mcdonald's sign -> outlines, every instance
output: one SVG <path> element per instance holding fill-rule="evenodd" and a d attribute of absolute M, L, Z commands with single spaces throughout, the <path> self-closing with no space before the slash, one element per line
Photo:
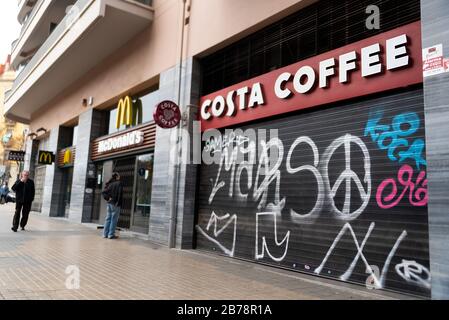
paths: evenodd
<path fill-rule="evenodd" d="M 53 152 L 47 151 L 39 151 L 38 158 L 38 164 L 49 165 L 53 164 L 53 163 L 55 160 L 55 156 Z"/>
<path fill-rule="evenodd" d="M 129 95 L 124 98 L 120 99 L 118 105 L 117 109 L 116 124 L 116 128 L 119 129 L 121 125 L 130 126 L 134 126 L 142 123 L 142 114 L 143 110 L 142 107 L 142 103 L 140 99 L 137 99 L 134 103 Z"/>
<path fill-rule="evenodd" d="M 66 165 L 71 163 L 71 153 L 70 149 L 66 149 L 64 152 L 63 160 L 63 164 Z"/>
<path fill-rule="evenodd" d="M 59 150 L 56 156 L 57 159 L 55 161 L 57 164 L 59 168 L 63 168 L 73 166 L 75 161 L 76 153 L 76 146 L 72 146 Z"/>

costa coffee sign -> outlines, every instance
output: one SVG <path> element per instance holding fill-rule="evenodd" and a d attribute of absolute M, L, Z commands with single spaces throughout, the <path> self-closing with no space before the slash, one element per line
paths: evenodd
<path fill-rule="evenodd" d="M 138 129 L 134 131 L 128 132 L 120 135 L 103 140 L 98 142 L 98 149 L 97 153 L 99 154 L 116 150 L 121 149 L 127 148 L 139 145 L 143 143 L 144 139 L 144 133 Z"/>
<path fill-rule="evenodd" d="M 402 27 L 288 66 L 205 96 L 201 100 L 201 118 L 203 131 L 212 128 L 219 128 L 279 114 L 303 109 L 414 84 L 422 83 L 421 50 L 421 32 L 420 21 Z"/>
<path fill-rule="evenodd" d="M 158 104 L 153 114 L 153 118 L 155 122 L 158 126 L 162 128 L 166 128 L 166 129 L 175 127 L 179 124 L 181 117 L 179 106 L 175 103 L 169 100 L 165 100 Z"/>

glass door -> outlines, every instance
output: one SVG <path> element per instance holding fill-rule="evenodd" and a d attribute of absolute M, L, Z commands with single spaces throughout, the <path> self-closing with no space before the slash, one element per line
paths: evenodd
<path fill-rule="evenodd" d="M 131 226 L 134 231 L 147 234 L 149 229 L 149 222 L 151 206 L 152 177 L 153 173 L 153 162 L 154 154 L 144 154 L 146 155 L 137 156 L 136 162 L 135 187 L 135 192 L 134 207 Z"/>
<path fill-rule="evenodd" d="M 118 222 L 118 226 L 125 229 L 129 229 L 131 224 L 131 220 L 133 204 L 133 194 L 135 177 L 135 173 L 136 157 L 131 157 L 114 160 L 113 164 L 113 168 L 112 172 L 116 171 L 120 174 L 121 180 L 123 187 L 123 197 L 121 210 Z"/>
<path fill-rule="evenodd" d="M 73 176 L 73 167 L 69 167 L 67 171 L 67 182 L 65 196 L 65 217 L 68 217 L 69 215 L 70 205 L 72 188 Z"/>

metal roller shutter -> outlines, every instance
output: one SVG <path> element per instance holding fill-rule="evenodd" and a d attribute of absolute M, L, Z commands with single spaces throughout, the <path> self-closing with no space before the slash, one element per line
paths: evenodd
<path fill-rule="evenodd" d="M 255 129 L 259 133 L 254 154 L 258 155 L 255 163 L 232 161 L 201 166 L 198 215 L 196 228 L 197 248 L 271 265 L 374 287 L 425 296 L 430 296 L 428 244 L 427 190 L 422 86 L 403 91 L 380 95 L 353 102 L 347 102 L 243 126 L 240 130 Z M 208 142 L 203 146 L 203 154 L 214 154 L 223 160 L 235 150 L 251 150 L 249 142 L 239 138 L 239 133 L 234 134 L 223 130 L 222 135 L 228 145 Z M 251 151 L 244 154 L 246 160 L 250 159 Z M 268 130 L 265 139 L 261 139 L 264 130 Z M 271 162 L 266 161 L 269 155 Z"/>
<path fill-rule="evenodd" d="M 42 208 L 43 196 L 44 182 L 45 180 L 46 166 L 37 166 L 35 170 L 35 176 L 34 180 L 35 184 L 35 198 L 32 204 L 32 208 L 31 209 L 32 211 L 41 212 Z"/>

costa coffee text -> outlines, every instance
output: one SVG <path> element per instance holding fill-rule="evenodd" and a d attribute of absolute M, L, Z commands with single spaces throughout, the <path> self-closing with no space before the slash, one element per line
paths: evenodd
<path fill-rule="evenodd" d="M 266 74 L 208 95 L 201 99 L 201 108 L 202 130 L 217 128 L 291 111 L 345 99 L 361 95 L 387 90 L 392 86 L 408 85 L 422 82 L 422 77 L 417 70 L 417 65 L 412 62 L 418 60 L 420 33 L 418 24 L 411 24 L 392 31 L 359 42 L 297 63 Z"/>

